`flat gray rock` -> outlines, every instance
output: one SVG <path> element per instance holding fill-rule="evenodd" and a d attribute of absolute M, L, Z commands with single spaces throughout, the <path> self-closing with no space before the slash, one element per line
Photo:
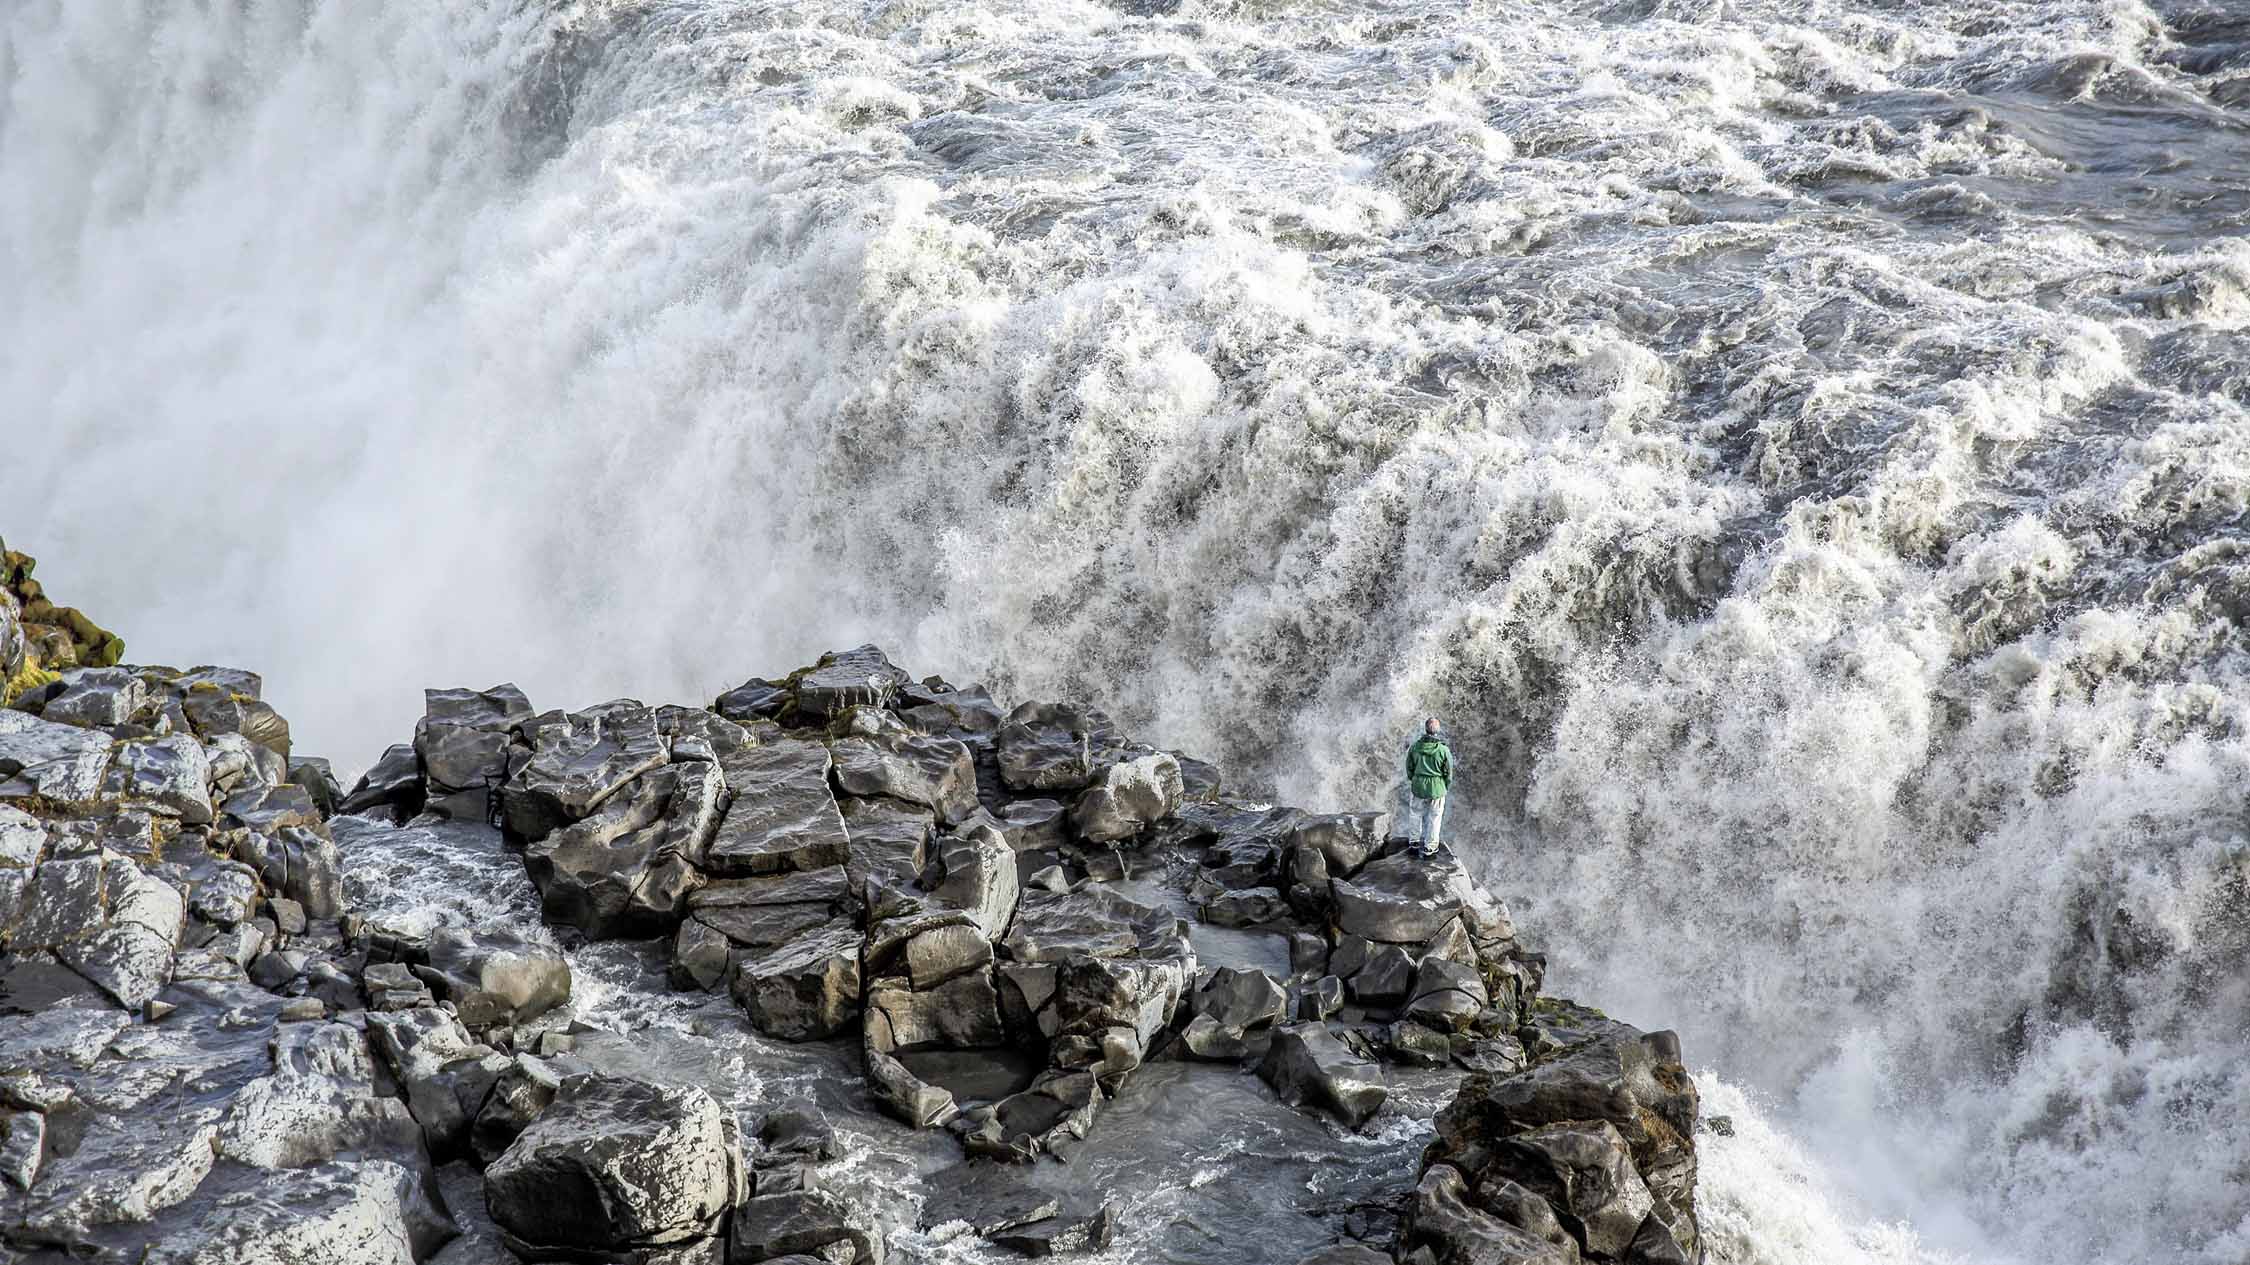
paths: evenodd
<path fill-rule="evenodd" d="M 1387 1084 L 1380 1067 L 1352 1052 L 1324 1023 L 1298 1023 L 1278 1028 L 1258 1075 L 1272 1086 L 1281 1100 L 1294 1106 L 1312 1105 L 1329 1112 L 1354 1129 L 1361 1127 L 1379 1111 L 1387 1096 Z"/>
<path fill-rule="evenodd" d="M 728 876 L 778 873 L 787 870 L 810 870 L 843 864 L 850 855 L 850 839 L 829 784 L 831 759 L 827 746 L 814 742 L 783 740 L 743 750 L 720 761 L 733 799 L 706 854 L 705 868 L 714 875 Z"/>

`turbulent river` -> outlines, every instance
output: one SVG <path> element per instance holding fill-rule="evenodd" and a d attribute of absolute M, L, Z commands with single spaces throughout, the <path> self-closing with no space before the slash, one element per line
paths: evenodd
<path fill-rule="evenodd" d="M 1447 717 L 1464 771 L 1455 835 L 1555 959 L 1554 984 L 1646 1026 L 1676 1026 L 1734 1135 L 1705 1145 L 1705 1225 L 1726 1262 L 2197 1262 L 2250 1259 L 2250 650 L 2250 10 L 2234 0 L 615 0 L 15 0 L 0 9 L 0 524 L 146 660 L 256 665 L 308 749 L 356 766 L 409 733 L 422 687 L 516 677 L 541 706 L 707 697 L 751 671 L 873 638 L 904 661 L 1024 697 L 1078 696 L 1316 807 L 1381 803 L 1411 724 Z M 662 1009 L 624 955 L 580 969 Z M 1155 1113 L 1118 1135 L 1153 1151 L 1192 1131 Z M 1271 1181 L 1311 1182 L 1299 1139 L 1274 1138 Z M 1407 1164 L 1413 1140 L 1391 1138 L 1350 1163 Z"/>

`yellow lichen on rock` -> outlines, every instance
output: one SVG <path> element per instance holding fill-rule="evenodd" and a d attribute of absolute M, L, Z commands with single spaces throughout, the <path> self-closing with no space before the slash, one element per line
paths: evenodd
<path fill-rule="evenodd" d="M 63 670 L 79 667 L 110 667 L 122 661 L 125 648 L 122 639 L 95 623 L 76 608 L 56 606 L 33 575 L 36 559 L 0 545 L 0 706 L 8 705 L 27 691 L 55 681 Z"/>

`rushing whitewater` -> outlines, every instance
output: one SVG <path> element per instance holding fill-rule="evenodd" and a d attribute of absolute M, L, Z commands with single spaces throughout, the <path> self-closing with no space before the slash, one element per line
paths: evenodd
<path fill-rule="evenodd" d="M 2250 18 L 2225 0 L 1381 0 L 1084 2 L 16 0 L 0 13 L 0 404 L 6 528 L 155 660 L 257 663 L 306 747 L 357 765 L 412 725 L 419 684 L 516 676 L 541 705 L 714 694 L 747 668 L 863 638 L 1018 696 L 1098 695 L 1153 738 L 1212 753 L 1324 806 L 1380 801 L 1412 721 L 1445 715 L 1467 777 L 1454 818 L 1573 990 L 1682 1030 L 1711 1106 L 1739 1123 L 1709 1148 L 1703 1198 L 1715 1252 L 1728 1261 L 2240 1261 L 2250 1254 L 2250 809 Z"/>

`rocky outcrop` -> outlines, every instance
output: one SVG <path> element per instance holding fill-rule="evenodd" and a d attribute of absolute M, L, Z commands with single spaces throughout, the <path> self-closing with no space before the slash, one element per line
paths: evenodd
<path fill-rule="evenodd" d="M 1702 1260 L 1703 1247 L 1695 1210 L 1697 1093 L 1671 1032 L 1646 1033 L 1572 1004 L 1540 999 L 1525 1024 L 1532 1047 L 1544 1051 L 1529 1067 L 1503 1075 L 1475 1074 L 1437 1119 L 1437 1137 L 1425 1153 L 1423 1178 L 1402 1234 L 1403 1260 L 1511 1259 L 1616 1261 L 1635 1264 Z"/>
<path fill-rule="evenodd" d="M 706 1088 L 672 1082 L 573 1023 L 569 949 L 591 939 L 650 941 L 674 987 L 705 992 L 766 1038 L 855 1049 L 870 1101 L 906 1128 L 948 1130 L 969 1164 L 926 1215 L 1028 1256 L 1102 1250 L 1119 1228 L 1115 1203 L 1046 1191 L 1019 1166 L 1076 1155 L 1152 1060 L 1234 1064 L 1326 1129 L 1366 1129 L 1390 1111 L 1393 1068 L 1449 1069 L 1463 1081 L 1406 1203 L 1316 1259 L 1696 1261 L 1694 1095 L 1675 1043 L 1539 994 L 1543 960 L 1522 946 L 1506 909 L 1451 859 L 1408 856 L 1378 813 L 1313 814 L 1228 798 L 1210 765 L 1133 743 L 1097 710 L 1045 701 L 1004 710 L 981 688 L 913 678 L 870 645 L 728 691 L 709 708 L 613 703 L 542 713 L 513 685 L 427 691 L 423 719 L 346 793 L 291 743 L 251 672 L 122 665 L 115 640 L 46 606 L 18 555 L 7 555 L 0 646 L 14 705 L 0 710 L 0 995 L 40 1001 L 0 1020 L 0 1251 L 104 1261 L 429 1262 L 467 1219 L 478 1222 L 450 1259 L 505 1249 L 528 1261 L 883 1261 L 887 1213 L 822 1185 L 837 1137 L 818 1109 L 800 1104 L 746 1124 Z M 547 925 L 371 920 L 346 907 L 334 814 L 357 814 L 344 836 L 378 848 L 465 831 L 515 849 Z M 1201 959 L 1208 927 L 1276 946 L 1261 965 Z M 440 1166 L 483 1196 L 484 1215 L 441 1196 Z"/>

